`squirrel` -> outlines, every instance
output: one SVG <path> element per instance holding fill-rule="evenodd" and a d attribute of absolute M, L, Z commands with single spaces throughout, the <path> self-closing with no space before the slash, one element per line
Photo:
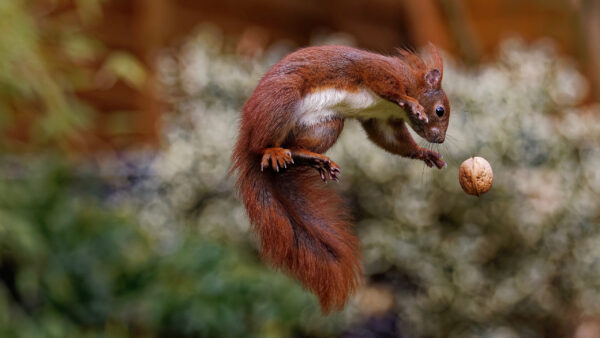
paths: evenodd
<path fill-rule="evenodd" d="M 447 166 L 440 154 L 416 145 L 406 125 L 429 142 L 442 143 L 449 123 L 450 109 L 448 98 L 442 88 L 443 60 L 437 48 L 431 42 L 426 48 L 428 58 L 422 58 L 412 51 L 397 49 L 397 55 L 388 56 L 344 46 L 323 46 L 303 48 L 288 55 L 276 64 L 264 75 L 243 107 L 238 137 L 232 157 L 232 171 L 237 173 L 236 187 L 247 211 L 252 226 L 259 238 L 261 258 L 286 271 L 318 296 L 323 314 L 342 309 L 362 278 L 358 238 L 352 233 L 349 213 L 341 198 L 320 181 L 339 180 L 341 172 L 337 164 L 323 154 L 335 143 L 343 128 L 346 117 L 358 119 L 372 142 L 390 153 L 424 161 L 427 166 L 441 168 Z"/>

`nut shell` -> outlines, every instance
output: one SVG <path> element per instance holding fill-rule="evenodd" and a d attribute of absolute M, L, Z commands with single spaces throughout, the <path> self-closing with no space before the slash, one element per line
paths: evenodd
<path fill-rule="evenodd" d="M 473 157 L 464 161 L 461 165 L 459 171 L 459 181 L 462 188 L 467 194 L 479 196 L 487 192 L 491 189 L 493 182 L 493 174 L 492 169 L 488 161 L 481 157 Z"/>

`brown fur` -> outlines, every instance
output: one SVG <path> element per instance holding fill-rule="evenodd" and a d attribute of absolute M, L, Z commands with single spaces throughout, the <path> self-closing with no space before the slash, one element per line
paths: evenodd
<path fill-rule="evenodd" d="M 412 52 L 400 51 L 398 56 L 390 57 L 342 46 L 323 46 L 302 49 L 287 56 L 269 70 L 260 82 L 243 108 L 239 136 L 233 155 L 233 169 L 238 175 L 237 186 L 251 222 L 260 239 L 262 256 L 275 266 L 286 270 L 318 296 L 324 312 L 341 309 L 349 296 L 356 288 L 362 275 L 358 239 L 351 233 L 351 223 L 341 199 L 328 187 L 318 180 L 338 179 L 339 167 L 322 153 L 328 150 L 336 141 L 343 128 L 344 120 L 340 118 L 309 126 L 297 123 L 296 106 L 306 94 L 327 88 L 341 89 L 352 92 L 366 87 L 385 99 L 398 104 L 411 112 L 409 124 L 422 136 L 440 138 L 428 129 L 432 126 L 442 127 L 445 134 L 448 116 L 439 119 L 435 114 L 433 104 L 442 101 L 449 108 L 441 87 L 442 60 L 434 46 L 430 46 L 430 59 L 426 62 Z M 395 154 L 424 160 L 428 165 L 441 167 L 444 163 L 438 154 L 416 146 L 402 120 L 378 121 L 372 120 L 361 121 L 371 140 L 383 148 Z M 391 142 L 384 137 L 381 123 L 386 123 L 395 130 L 396 141 Z M 423 122 L 423 116 L 428 117 L 428 122 Z"/>

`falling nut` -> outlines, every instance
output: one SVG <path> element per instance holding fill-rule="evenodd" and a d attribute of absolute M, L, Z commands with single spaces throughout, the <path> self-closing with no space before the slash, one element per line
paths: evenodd
<path fill-rule="evenodd" d="M 487 192 L 491 189 L 493 181 L 493 174 L 492 169 L 488 161 L 481 157 L 473 157 L 464 161 L 461 165 L 459 171 L 459 181 L 462 188 L 467 194 L 479 196 Z"/>

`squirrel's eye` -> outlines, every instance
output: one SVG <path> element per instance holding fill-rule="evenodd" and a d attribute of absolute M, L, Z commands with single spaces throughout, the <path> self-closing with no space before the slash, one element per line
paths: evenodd
<path fill-rule="evenodd" d="M 445 111 L 443 107 L 439 106 L 436 109 L 436 113 L 438 117 L 442 117 L 443 116 Z"/>

